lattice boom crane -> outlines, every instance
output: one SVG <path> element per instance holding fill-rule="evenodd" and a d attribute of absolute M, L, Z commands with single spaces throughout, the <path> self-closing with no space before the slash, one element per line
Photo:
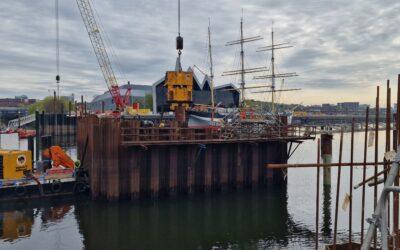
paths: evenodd
<path fill-rule="evenodd" d="M 117 80 L 115 75 L 104 43 L 102 38 L 98 24 L 97 24 L 93 10 L 89 0 L 76 0 L 79 9 L 88 34 L 97 59 L 104 78 L 106 82 L 108 88 L 116 106 L 116 110 L 123 110 L 127 104 L 128 100 L 126 97 L 130 95 L 130 88 L 128 88 L 125 98 L 122 98 L 120 92 Z"/>

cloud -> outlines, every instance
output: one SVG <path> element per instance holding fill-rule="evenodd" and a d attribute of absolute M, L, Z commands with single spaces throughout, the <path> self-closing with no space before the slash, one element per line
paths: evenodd
<path fill-rule="evenodd" d="M 270 55 L 255 52 L 258 47 L 269 44 L 272 20 L 274 25 L 276 43 L 290 41 L 295 48 L 277 51 L 276 58 L 278 72 L 297 72 L 299 77 L 285 79 L 285 87 L 298 87 L 304 90 L 294 95 L 289 93 L 289 102 L 308 103 L 323 102 L 323 92 L 331 102 L 340 101 L 343 96 L 350 97 L 347 93 L 391 79 L 395 79 L 399 69 L 398 53 L 400 46 L 398 13 L 400 9 L 400 3 L 395 0 L 357 0 L 353 1 L 307 0 L 274 1 L 270 0 L 220 0 L 188 1 L 183 0 L 181 33 L 185 40 L 183 55 L 184 68 L 195 65 L 208 70 L 207 39 L 208 18 L 211 17 L 214 65 L 217 85 L 237 80 L 239 77 L 221 77 L 222 71 L 234 69 L 238 66 L 238 46 L 225 46 L 226 42 L 239 39 L 239 25 L 242 7 L 244 18 L 244 33 L 245 37 L 262 35 L 264 40 L 245 45 L 246 67 L 265 66 Z M 129 80 L 134 83 L 151 84 L 163 76 L 165 71 L 174 68 L 176 55 L 175 40 L 177 33 L 177 5 L 175 1 L 165 0 L 152 1 L 140 0 L 135 1 L 120 0 L 116 1 L 92 1 L 102 27 L 107 32 L 103 36 L 113 49 L 109 50 L 114 68 L 121 82 Z M 45 96 L 56 87 L 54 2 L 45 0 L 0 1 L 0 92 L 2 97 L 23 94 L 38 98 Z M 104 91 L 106 87 L 75 1 L 60 1 L 60 21 L 62 94 L 84 95 L 87 100 Z M 372 87 L 371 91 L 355 96 L 356 101 L 374 103 L 374 92 Z M 303 99 L 314 93 L 321 97 Z M 249 98 L 265 98 L 248 93 Z M 247 82 L 252 82 L 252 76 L 247 75 Z"/>

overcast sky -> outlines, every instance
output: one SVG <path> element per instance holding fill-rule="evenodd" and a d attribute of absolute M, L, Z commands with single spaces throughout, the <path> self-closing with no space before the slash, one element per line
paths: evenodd
<path fill-rule="evenodd" d="M 284 102 L 309 104 L 354 101 L 373 104 L 377 83 L 381 83 L 383 92 L 386 80 L 391 78 L 395 93 L 394 83 L 400 70 L 399 56 L 400 48 L 400 0 L 339 0 L 293 0 L 289 1 L 265 0 L 208 0 L 196 1 L 182 0 L 182 35 L 184 39 L 183 68 L 195 65 L 208 72 L 207 39 L 208 17 L 211 19 L 216 85 L 239 81 L 238 77 L 221 77 L 222 71 L 237 69 L 239 64 L 239 46 L 226 47 L 225 43 L 239 38 L 239 27 L 242 7 L 244 15 L 244 37 L 261 35 L 265 40 L 245 44 L 246 68 L 269 66 L 270 54 L 256 52 L 258 47 L 267 45 L 271 42 L 270 35 L 272 20 L 274 24 L 276 43 L 291 42 L 295 47 L 277 51 L 276 60 L 278 73 L 297 72 L 299 77 L 285 79 L 283 88 L 302 88 L 301 91 L 284 93 L 279 99 Z M 173 70 L 176 58 L 175 41 L 177 30 L 177 2 L 172 0 L 92 0 L 100 20 L 113 49 L 113 66 L 121 83 L 128 81 L 138 84 L 151 84 L 161 78 L 167 70 Z M 0 8 L 0 97 L 8 97 L 23 94 L 36 98 L 42 98 L 55 88 L 55 33 L 54 0 L 1 0 Z M 75 0 L 60 0 L 60 12 L 61 94 L 83 94 L 88 101 L 95 95 L 104 92 L 106 88 Z M 248 91 L 247 98 L 270 99 L 268 95 L 252 94 Z M 251 74 L 245 77 L 249 84 L 256 84 Z M 197 72 L 198 78 L 203 78 L 202 74 Z"/>

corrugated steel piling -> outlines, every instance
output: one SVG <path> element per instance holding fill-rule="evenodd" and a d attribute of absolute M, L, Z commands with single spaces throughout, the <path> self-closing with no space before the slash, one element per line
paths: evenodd
<path fill-rule="evenodd" d="M 252 161 L 251 176 L 252 177 L 251 181 L 251 185 L 253 189 L 257 188 L 259 184 L 259 179 L 260 171 L 259 167 L 255 167 L 260 165 L 259 162 L 259 145 L 257 144 L 252 144 Z"/>
<path fill-rule="evenodd" d="M 35 158 L 37 162 L 39 159 L 40 141 L 40 124 L 41 120 L 39 115 L 39 111 L 36 110 L 35 113 L 35 145 L 36 150 L 35 153 Z"/>
<path fill-rule="evenodd" d="M 135 199 L 149 196 L 155 198 L 165 194 L 174 195 L 178 193 L 210 192 L 216 190 L 225 191 L 229 189 L 239 189 L 245 187 L 252 187 L 285 184 L 285 177 L 283 171 L 263 168 L 266 163 L 287 163 L 287 141 L 311 139 L 309 131 L 305 135 L 297 129 L 288 128 L 285 137 L 267 131 L 269 136 L 264 137 L 229 139 L 221 138 L 222 131 L 209 127 L 199 128 L 153 127 L 143 127 L 139 120 L 108 117 L 102 118 L 89 115 L 78 118 L 78 131 L 77 135 L 78 157 L 82 158 L 84 141 L 89 140 L 86 156 L 88 160 L 84 164 L 89 171 L 92 194 L 93 199 L 103 198 L 114 200 L 126 198 Z"/>
<path fill-rule="evenodd" d="M 229 160 L 229 156 L 228 147 L 222 147 L 221 149 L 221 153 L 219 173 L 219 180 L 220 190 L 224 192 L 225 191 L 227 191 L 228 185 L 228 174 Z"/>
<path fill-rule="evenodd" d="M 204 179 L 204 190 L 205 192 L 209 192 L 212 190 L 212 186 L 213 180 L 212 182 L 213 164 L 214 164 L 213 157 L 213 152 L 214 148 L 213 145 L 207 145 L 205 153 L 204 162 L 204 172 L 205 170 Z"/>
<path fill-rule="evenodd" d="M 178 150 L 177 146 L 171 146 L 169 150 L 169 193 L 171 196 L 175 196 L 177 194 L 178 182 Z"/>
<path fill-rule="evenodd" d="M 152 148 L 151 151 L 151 174 L 150 181 L 151 197 L 154 198 L 158 198 L 160 185 L 159 165 L 159 149 L 157 148 Z"/>

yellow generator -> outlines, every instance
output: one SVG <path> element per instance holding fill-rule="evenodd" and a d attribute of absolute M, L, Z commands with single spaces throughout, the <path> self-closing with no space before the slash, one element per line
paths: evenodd
<path fill-rule="evenodd" d="M 32 156 L 31 151 L 6 150 L 0 150 L 0 179 L 8 180 L 13 179 L 19 179 L 24 177 L 24 171 L 27 170 L 32 171 Z"/>
<path fill-rule="evenodd" d="M 189 105 L 192 101 L 193 79 L 193 72 L 177 71 L 166 71 L 166 78 L 165 85 L 167 88 L 168 92 L 167 96 L 167 100 L 170 104 L 170 109 L 175 110 L 177 106 L 182 105 L 186 111 L 189 107 Z"/>

